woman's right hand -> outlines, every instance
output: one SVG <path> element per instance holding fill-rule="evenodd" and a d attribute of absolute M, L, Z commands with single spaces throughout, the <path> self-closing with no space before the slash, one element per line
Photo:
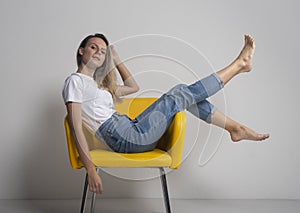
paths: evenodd
<path fill-rule="evenodd" d="M 96 170 L 89 152 L 90 151 L 84 134 L 82 128 L 82 120 L 81 107 L 81 103 L 69 102 L 68 101 L 67 106 L 68 116 L 69 122 L 71 126 L 71 130 L 75 140 L 78 152 L 79 152 L 80 158 L 84 165 L 88 174 L 88 177 L 89 189 L 91 192 L 102 193 L 103 189 L 102 186 L 102 182 L 100 177 Z"/>
<path fill-rule="evenodd" d="M 88 179 L 89 187 L 89 191 L 102 194 L 103 190 L 102 181 L 100 175 L 96 172 L 95 168 L 94 170 L 88 171 Z"/>

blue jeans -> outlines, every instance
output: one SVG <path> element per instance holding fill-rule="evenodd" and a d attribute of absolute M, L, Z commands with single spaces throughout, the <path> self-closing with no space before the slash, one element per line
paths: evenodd
<path fill-rule="evenodd" d="M 167 129 L 171 123 L 176 113 L 183 110 L 187 110 L 199 118 L 209 123 L 211 122 L 211 116 L 216 109 L 215 106 L 208 102 L 206 99 L 224 87 L 221 80 L 217 74 L 213 73 L 207 77 L 200 80 L 190 85 L 181 84 L 177 85 L 163 95 L 136 118 L 132 120 L 126 115 L 122 115 L 116 112 L 106 121 L 102 124 L 96 132 L 96 136 L 101 140 L 106 142 L 109 147 L 115 152 L 130 153 L 143 152 L 153 150 L 156 146 L 159 139 Z"/>

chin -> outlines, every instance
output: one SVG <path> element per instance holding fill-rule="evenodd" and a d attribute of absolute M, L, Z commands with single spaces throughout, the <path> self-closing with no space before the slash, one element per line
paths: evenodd
<path fill-rule="evenodd" d="M 103 63 L 99 63 L 98 61 L 98 63 L 94 62 L 89 62 L 87 65 L 88 68 L 91 69 L 97 69 L 101 67 Z"/>
<path fill-rule="evenodd" d="M 102 66 L 103 64 L 103 62 L 97 61 L 93 63 L 96 68 L 98 68 Z"/>

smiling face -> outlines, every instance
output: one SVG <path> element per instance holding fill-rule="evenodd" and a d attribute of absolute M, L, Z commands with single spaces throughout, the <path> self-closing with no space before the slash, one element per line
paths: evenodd
<path fill-rule="evenodd" d="M 102 65 L 105 60 L 106 53 L 107 49 L 107 46 L 105 42 L 101 38 L 93 37 L 94 38 L 90 38 L 84 47 L 79 48 L 78 52 L 81 56 L 81 64 L 82 66 L 86 66 L 89 70 L 90 69 L 94 70 Z"/>

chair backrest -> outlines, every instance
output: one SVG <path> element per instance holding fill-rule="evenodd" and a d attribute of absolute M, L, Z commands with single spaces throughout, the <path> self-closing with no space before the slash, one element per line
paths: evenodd
<path fill-rule="evenodd" d="M 157 100 L 157 98 L 124 98 L 121 102 L 116 104 L 116 109 L 119 113 L 123 114 L 127 114 L 130 118 L 134 118 L 144 111 L 145 109 Z M 66 116 L 64 123 L 65 125 L 67 141 L 69 153 L 69 157 L 71 165 L 74 169 L 78 169 L 83 167 L 82 163 L 79 159 L 79 155 L 77 151 L 76 145 L 69 125 L 67 117 Z M 105 143 L 101 142 L 100 140 L 96 138 L 95 134 L 83 125 L 83 130 L 86 138 L 89 144 L 90 149 L 108 149 Z M 174 144 L 168 145 L 165 141 L 170 137 L 177 137 L 169 130 L 173 128 L 174 124 L 172 123 L 170 127 L 165 134 L 158 143 L 158 147 L 163 150 L 167 151 L 172 148 Z M 184 138 L 179 138 L 185 136 L 185 128 L 183 128 L 184 134 L 175 133 L 178 135 L 178 140 L 184 140 Z M 174 162 L 174 168 L 179 166 L 181 162 L 181 158 L 182 157 L 178 156 L 178 162 Z M 185 115 L 186 114 L 182 113 L 178 115 L 183 117 L 184 124 L 181 125 L 186 125 L 186 120 Z M 178 148 L 183 150 L 183 144 L 178 144 L 182 147 Z"/>
<path fill-rule="evenodd" d="M 76 145 L 71 131 L 70 124 L 69 124 L 67 116 L 66 116 L 64 120 L 65 129 L 66 133 L 67 142 L 69 157 L 70 163 L 73 169 L 79 169 L 83 167 L 83 165 L 79 160 L 79 154 L 77 151 Z"/>
<path fill-rule="evenodd" d="M 158 99 L 156 98 L 125 98 L 121 100 L 123 101 L 115 105 L 117 111 L 122 114 L 126 114 L 132 119 L 136 117 L 140 114 L 148 107 Z"/>

